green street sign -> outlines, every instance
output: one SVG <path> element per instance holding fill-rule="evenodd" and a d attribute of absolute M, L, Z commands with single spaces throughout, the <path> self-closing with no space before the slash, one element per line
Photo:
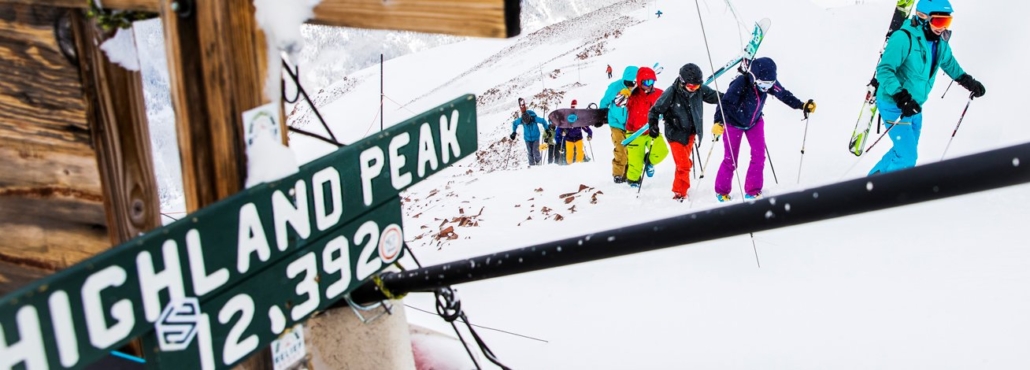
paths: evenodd
<path fill-rule="evenodd" d="M 165 337 L 182 337 L 188 327 L 181 325 L 184 320 L 177 320 L 179 330 L 170 333 L 158 331 L 158 337 L 146 338 L 145 345 L 148 368 L 181 369 L 219 369 L 228 368 L 247 358 L 250 353 L 267 346 L 288 328 L 333 304 L 359 285 L 370 275 L 386 267 L 382 255 L 390 255 L 392 260 L 401 257 L 403 243 L 400 198 L 394 198 L 371 212 L 283 259 L 258 274 L 250 276 L 235 287 L 201 303 L 196 325 L 195 339 L 178 351 L 155 351 L 160 347 L 153 344 Z"/>
<path fill-rule="evenodd" d="M 0 370 L 24 364 L 28 368 L 81 368 L 139 336 L 153 330 L 158 319 L 187 321 L 185 325 L 202 309 L 198 307 L 227 293 L 247 293 L 240 284 L 302 250 L 310 249 L 345 229 L 352 221 L 396 198 L 400 191 L 477 151 L 476 103 L 474 95 L 465 95 L 321 158 L 301 167 L 299 172 L 282 180 L 252 187 L 179 220 L 38 281 L 0 299 Z M 164 337 L 168 348 L 180 347 L 197 332 L 168 326 Z M 373 273 L 354 265 L 359 281 Z M 354 241 L 350 247 L 360 249 Z M 380 227 L 388 225 L 376 220 Z"/>

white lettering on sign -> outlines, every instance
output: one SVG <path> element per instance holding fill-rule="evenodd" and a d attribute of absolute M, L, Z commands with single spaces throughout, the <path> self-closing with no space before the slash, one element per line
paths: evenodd
<path fill-rule="evenodd" d="M 358 280 L 364 280 L 373 274 L 383 265 L 379 258 L 372 259 L 373 254 L 377 251 L 377 244 L 379 239 L 380 231 L 378 224 L 373 221 L 367 221 L 361 225 L 355 234 L 353 241 L 356 245 L 361 243 L 366 240 L 356 264 L 355 270 Z"/>
<path fill-rule="evenodd" d="M 392 185 L 396 189 L 400 189 L 412 183 L 412 177 L 410 173 L 401 173 L 400 170 L 406 163 L 406 157 L 399 153 L 400 148 L 410 143 L 410 135 L 405 132 L 393 138 L 390 142 L 388 151 L 390 155 L 390 173 Z"/>
<path fill-rule="evenodd" d="M 343 213 L 342 198 L 342 190 L 339 171 L 332 167 L 328 167 L 314 174 L 312 178 L 313 196 L 316 224 L 318 230 L 323 231 L 337 224 Z M 327 213 L 325 198 L 324 184 L 329 184 L 329 195 L 332 207 L 332 213 Z"/>
<path fill-rule="evenodd" d="M 439 130 L 440 136 L 440 147 L 442 160 L 443 164 L 449 164 L 452 153 L 455 159 L 461 154 L 461 149 L 457 137 L 457 130 L 459 123 L 459 110 L 454 110 L 451 115 L 449 125 L 445 114 L 440 117 L 440 126 Z"/>
<path fill-rule="evenodd" d="M 221 268 L 209 275 L 206 268 L 203 255 L 200 234 L 196 229 L 190 229 L 186 235 L 186 243 L 190 266 L 194 294 L 199 297 L 203 296 L 223 285 L 229 280 L 229 271 L 225 268 Z"/>
<path fill-rule="evenodd" d="M 329 285 L 326 290 L 326 299 L 333 299 L 339 296 L 349 287 L 351 280 L 351 275 L 349 245 L 345 236 L 339 236 L 328 242 L 326 247 L 323 251 L 322 261 L 323 265 L 323 271 L 327 274 L 331 275 L 339 273 L 339 280 Z"/>
<path fill-rule="evenodd" d="M 228 324 L 238 311 L 240 316 L 227 335 L 224 350 L 222 354 L 222 360 L 224 365 L 229 365 L 241 359 L 253 351 L 257 349 L 259 342 L 258 338 L 254 333 L 241 341 L 241 337 L 246 329 L 250 324 L 253 318 L 255 307 L 253 299 L 248 294 L 238 294 L 225 303 L 219 313 L 218 319 L 221 324 Z"/>
<path fill-rule="evenodd" d="M 77 363 L 79 359 L 78 343 L 75 330 L 75 326 L 72 317 L 70 301 L 66 292 L 62 290 L 57 290 L 51 294 L 48 301 L 51 315 L 51 320 L 53 324 L 60 362 L 65 367 L 71 367 Z"/>
<path fill-rule="evenodd" d="M 308 296 L 304 302 L 295 304 L 291 311 L 291 320 L 298 321 L 316 309 L 320 302 L 319 285 L 317 279 L 317 258 L 315 252 L 310 252 L 295 260 L 288 265 L 286 271 L 287 277 L 292 279 L 303 273 L 304 275 L 296 286 L 295 291 L 299 296 Z"/>
<path fill-rule="evenodd" d="M 46 354 L 37 311 L 35 307 L 29 305 L 19 309 L 16 316 L 19 340 L 17 343 L 9 344 L 4 336 L 2 324 L 0 327 L 0 368 L 9 369 L 13 368 L 20 363 L 24 363 L 26 368 L 30 370 L 43 370 L 48 369 Z"/>
<path fill-rule="evenodd" d="M 308 211 L 307 192 L 306 183 L 302 180 L 298 180 L 294 188 L 296 202 L 296 206 L 280 191 L 275 191 L 272 196 L 272 203 L 277 245 L 279 251 L 285 251 L 288 246 L 287 224 L 291 225 L 300 238 L 305 239 L 310 235 L 310 221 Z"/>
<path fill-rule="evenodd" d="M 428 123 L 423 123 L 420 127 L 418 156 L 417 167 L 417 173 L 420 178 L 424 178 L 426 173 L 425 164 L 429 164 L 432 170 L 436 170 L 438 167 L 438 163 L 435 144 L 433 140 L 431 128 Z"/>
<path fill-rule="evenodd" d="M 171 301 L 185 296 L 177 243 L 172 240 L 166 240 L 162 247 L 163 262 L 165 266 L 164 270 L 159 273 L 155 272 L 154 262 L 150 252 L 144 250 L 138 254 L 136 260 L 138 277 L 145 317 L 148 322 L 155 322 L 161 313 L 160 292 L 167 288 Z"/>
<path fill-rule="evenodd" d="M 124 269 L 118 266 L 110 266 L 89 276 L 82 285 L 82 300 L 89 337 L 93 346 L 99 349 L 105 349 L 115 344 L 128 336 L 135 324 L 135 317 L 133 313 L 133 303 L 127 299 L 120 300 L 111 305 L 110 313 L 116 324 L 108 326 L 100 293 L 107 288 L 120 286 L 126 282 L 126 273 Z"/>
<path fill-rule="evenodd" d="M 257 253 L 259 259 L 263 262 L 268 260 L 270 256 L 270 249 L 256 206 L 252 203 L 248 203 L 240 208 L 239 215 L 238 245 L 237 262 L 237 270 L 241 273 L 246 273 L 250 267 L 250 254 Z"/>
<path fill-rule="evenodd" d="M 371 206 L 373 199 L 373 192 L 371 180 L 381 174 L 383 168 L 384 154 L 381 148 L 376 146 L 364 150 L 359 156 L 359 166 L 364 205 Z"/>

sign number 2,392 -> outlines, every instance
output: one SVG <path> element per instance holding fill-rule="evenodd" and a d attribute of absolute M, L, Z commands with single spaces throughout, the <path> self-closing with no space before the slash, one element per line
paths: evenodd
<path fill-rule="evenodd" d="M 402 228 L 393 222 L 381 230 L 376 220 L 368 220 L 358 227 L 351 240 L 342 235 L 333 238 L 320 247 L 315 247 L 285 264 L 284 270 L 278 264 L 262 274 L 285 274 L 271 277 L 278 280 L 283 276 L 291 280 L 299 279 L 293 289 L 278 289 L 274 286 L 259 286 L 270 283 L 273 279 L 253 279 L 259 290 L 244 289 L 250 292 L 263 291 L 253 297 L 246 293 L 237 294 L 221 305 L 217 314 L 217 322 L 210 326 L 201 324 L 197 335 L 199 340 L 201 368 L 214 370 L 216 358 L 226 365 L 231 365 L 259 348 L 263 340 L 259 337 L 266 337 L 270 340 L 282 333 L 288 324 L 283 308 L 287 308 L 290 321 L 299 322 L 318 309 L 326 307 L 350 289 L 354 282 L 361 282 L 398 258 L 404 245 Z M 266 335 L 260 335 L 250 328 L 255 316 L 267 311 L 270 332 Z M 226 338 L 220 356 L 215 355 L 213 338 Z M 361 247 L 356 260 L 352 260 L 350 243 Z M 259 311 L 258 307 L 267 307 L 266 311 Z"/>

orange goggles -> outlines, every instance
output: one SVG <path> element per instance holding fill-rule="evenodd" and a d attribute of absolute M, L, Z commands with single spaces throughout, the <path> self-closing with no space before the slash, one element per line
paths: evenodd
<path fill-rule="evenodd" d="M 700 87 L 702 85 L 698 84 L 695 84 L 685 83 L 684 86 L 687 91 L 692 92 L 697 91 Z"/>
<path fill-rule="evenodd" d="M 952 22 L 953 17 L 950 15 L 933 15 L 929 17 L 928 21 L 932 27 L 940 29 L 945 29 L 949 28 Z"/>

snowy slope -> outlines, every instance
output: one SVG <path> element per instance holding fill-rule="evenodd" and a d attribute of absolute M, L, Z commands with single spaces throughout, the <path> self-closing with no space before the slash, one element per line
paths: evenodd
<path fill-rule="evenodd" d="M 908 369 L 1029 368 L 1030 329 L 1030 254 L 1020 228 L 1030 214 L 1026 207 L 1030 185 L 756 234 L 754 238 L 763 268 L 756 268 L 750 237 L 744 236 L 458 286 L 464 308 L 474 323 L 544 339 L 546 343 L 480 329 L 480 333 L 505 364 L 520 369 L 726 368 L 731 369 Z M 577 99 L 581 105 L 599 100 L 609 81 L 603 73 L 606 63 L 619 71 L 628 64 L 665 66 L 657 85 L 669 86 L 681 64 L 694 61 L 708 71 L 709 63 L 694 1 L 661 1 L 662 18 L 654 19 L 654 2 L 625 1 L 556 25 L 509 40 L 471 40 L 391 60 L 386 64 L 387 126 L 466 92 L 479 94 L 480 147 L 485 160 L 469 159 L 406 192 L 405 236 L 423 264 L 435 264 L 714 207 L 713 174 L 695 181 L 686 204 L 671 202 L 672 158 L 658 165 L 658 175 L 646 181 L 639 199 L 629 188 L 610 183 L 611 145 L 606 127 L 597 131 L 591 145 L 596 161 L 564 167 L 548 166 L 526 169 L 524 147 L 500 141 L 510 132 L 516 96 L 550 107 Z M 777 185 L 766 165 L 766 191 L 771 195 L 863 176 L 890 144 L 883 143 L 859 160 L 844 150 L 892 8 L 888 1 L 827 9 L 803 0 L 739 0 L 732 2 L 746 24 L 768 16 L 774 25 L 759 54 L 777 59 L 781 83 L 801 98 L 814 98 L 820 105 L 810 124 L 800 185 L 796 184 L 804 124 L 799 113 L 773 101 L 766 108 L 768 142 L 780 181 Z M 963 68 L 986 84 L 988 95 L 974 102 L 948 155 L 957 156 L 1029 141 L 1030 129 L 1012 113 L 1027 79 L 1018 76 L 1030 42 L 1018 36 L 1016 17 L 1030 9 L 1026 3 L 1009 3 L 1003 12 L 982 2 L 953 0 L 956 10 L 952 43 Z M 377 129 L 378 67 L 354 73 L 349 92 L 322 109 L 338 135 L 350 143 Z M 967 98 L 958 85 L 943 99 L 938 98 L 949 80 L 941 75 L 925 113 L 919 164 L 938 161 Z M 716 67 L 740 52 L 740 27 L 722 1 L 699 4 Z M 307 161 L 332 150 L 315 141 L 293 135 L 292 147 Z M 409 321 L 444 332 L 451 329 L 438 318 L 410 310 Z M 432 296 L 410 294 L 407 304 L 432 311 Z M 455 226 L 456 240 L 438 240 L 434 236 L 445 226 Z M 446 221 L 469 216 L 479 226 L 463 227 Z M 601 56 L 577 57 L 585 49 L 601 50 Z M 723 151 L 719 146 L 710 165 L 716 167 Z M 576 192 L 569 204 L 559 196 Z M 701 151 L 706 154 L 712 144 L 705 139 Z M 706 129 L 713 111 L 706 106 Z"/>

